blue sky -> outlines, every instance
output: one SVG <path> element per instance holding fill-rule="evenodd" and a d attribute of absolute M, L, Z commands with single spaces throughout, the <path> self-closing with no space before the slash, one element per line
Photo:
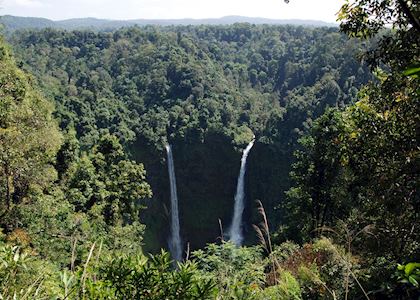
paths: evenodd
<path fill-rule="evenodd" d="M 230 15 L 237 15 L 253 17 L 261 17 L 277 19 L 307 19 L 320 20 L 328 22 L 335 22 L 337 12 L 344 0 L 290 0 L 289 5 L 282 0 L 163 0 L 0 0 L 0 15 L 8 14 L 22 16 L 44 17 L 55 20 L 83 17 L 92 17 L 110 19 L 136 19 L 140 18 L 147 19 L 190 18 L 215 18 Z"/>

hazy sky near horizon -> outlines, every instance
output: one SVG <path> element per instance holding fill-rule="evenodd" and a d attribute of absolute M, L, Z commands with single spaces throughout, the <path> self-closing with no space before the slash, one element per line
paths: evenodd
<path fill-rule="evenodd" d="M 7 15 L 42 17 L 57 20 L 72 18 L 91 17 L 109 19 L 168 19 L 191 18 L 216 18 L 229 15 L 236 15 L 277 19 L 305 19 L 320 20 L 328 22 L 335 22 L 337 12 L 344 0 L 290 0 L 289 5 L 282 0 L 165 0 L 41 0 L 0 0 L 0 15 Z"/>

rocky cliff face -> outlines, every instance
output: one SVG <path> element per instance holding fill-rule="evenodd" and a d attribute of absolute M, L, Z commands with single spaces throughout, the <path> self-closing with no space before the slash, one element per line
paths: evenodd
<path fill-rule="evenodd" d="M 222 224 L 223 232 L 227 232 L 232 218 L 235 192 L 241 157 L 241 148 L 234 146 L 229 138 L 221 134 L 214 133 L 207 135 L 204 142 L 188 142 L 176 140 L 171 142 L 173 150 L 179 202 L 181 231 L 184 247 L 188 242 L 191 249 L 196 249 L 202 247 L 207 243 L 217 241 L 221 236 L 219 218 Z M 254 203 L 257 199 L 262 201 L 267 211 L 275 211 L 268 215 L 272 228 L 277 228 L 281 213 L 274 210 L 279 204 L 288 185 L 288 173 L 290 166 L 290 154 L 283 155 L 283 150 L 274 146 L 257 142 L 249 154 L 245 188 L 246 192 L 246 205 L 244 213 L 244 227 L 245 243 L 251 243 L 255 241 L 255 234 L 251 225 L 261 222 Z M 167 247 L 167 240 L 169 235 L 170 205 L 169 182 L 165 157 L 165 153 L 149 147 L 133 147 L 132 152 L 136 159 L 143 162 L 148 172 L 147 176 L 154 192 L 153 198 L 143 216 L 143 221 L 147 225 L 145 240 L 145 251 L 156 251 L 161 247 Z"/>

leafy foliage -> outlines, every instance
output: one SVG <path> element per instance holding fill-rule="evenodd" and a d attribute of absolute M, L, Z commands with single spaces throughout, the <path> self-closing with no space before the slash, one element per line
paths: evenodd
<path fill-rule="evenodd" d="M 201 271 L 204 278 L 209 278 L 217 283 L 218 293 L 221 297 L 228 299 L 249 299 L 257 294 L 259 286 L 260 288 L 265 281 L 264 268 L 264 263 L 261 254 L 261 250 L 257 248 L 244 247 L 238 248 L 231 242 L 227 242 L 219 245 L 214 244 L 210 244 L 203 250 L 198 250 L 192 253 L 192 256 Z"/>
<path fill-rule="evenodd" d="M 6 46 L 0 40 L 0 227 L 6 236 L 0 236 L 0 296 L 5 299 L 58 297 L 72 299 L 327 299 L 393 296 L 417 296 L 418 290 L 417 260 L 419 253 L 418 149 L 419 99 L 418 56 L 419 51 L 418 5 L 412 1 L 375 1 L 355 0 L 344 5 L 339 15 L 343 30 L 351 36 L 377 39 L 363 56 L 374 71 L 376 79 L 357 91 L 370 77 L 363 65 L 349 57 L 362 48 L 359 42 L 345 37 L 332 28 L 277 27 L 236 24 L 231 26 L 137 27 L 107 32 L 45 30 L 18 32 L 11 39 L 24 67 L 36 76 L 37 82 L 17 67 Z M 142 211 L 153 187 L 158 200 L 165 199 L 166 180 L 161 175 L 163 145 L 171 142 L 178 153 L 180 192 L 189 211 L 183 225 L 207 242 L 205 219 L 221 209 L 227 215 L 226 205 L 235 168 L 227 162 L 226 173 L 221 175 L 220 162 L 233 161 L 238 151 L 255 133 L 257 142 L 249 167 L 251 198 L 261 198 L 265 205 L 263 226 L 255 227 L 265 247 L 236 247 L 225 241 L 192 252 L 192 260 L 174 265 L 166 252 L 148 257 L 141 255 L 144 230 Z M 283 222 L 276 239 L 289 238 L 303 243 L 303 247 L 289 242 L 273 246 L 268 227 Z M 278 194 L 288 188 L 287 176 L 291 163 L 291 152 L 297 149 L 292 170 L 293 187 L 288 190 L 286 202 Z M 37 84 L 55 105 L 61 133 L 52 115 L 53 108 L 36 89 Z M 210 178 L 208 186 L 221 190 L 221 195 L 203 193 L 202 180 Z M 132 158 L 144 158 L 152 179 L 150 186 L 146 181 L 145 166 Z M 163 200 L 156 202 L 151 218 L 162 215 Z M 165 239 L 164 231 L 155 230 L 155 239 Z M 395 264 L 406 262 L 395 276 Z M 393 23 L 393 31 L 383 28 L 389 22 Z M 332 233 L 330 240 L 320 234 Z M 197 214 L 204 207 L 207 213 Z"/>
<path fill-rule="evenodd" d="M 166 237 L 154 233 L 165 231 L 164 204 L 167 205 L 167 179 L 162 157 L 165 143 L 171 143 L 174 150 L 181 213 L 184 217 L 183 234 L 195 250 L 218 237 L 215 215 L 225 223 L 229 212 L 225 208 L 233 196 L 238 156 L 241 148 L 256 134 L 257 142 L 249 159 L 250 199 L 260 199 L 267 208 L 267 217 L 274 227 L 280 223 L 285 212 L 273 210 L 284 199 L 283 192 L 289 188 L 288 174 L 298 139 L 310 126 L 314 119 L 322 114 L 327 107 L 341 107 L 352 101 L 360 85 L 370 77 L 367 69 L 353 57 L 363 46 L 339 33 L 336 28 L 314 28 L 290 26 L 256 26 L 248 24 L 237 24 L 229 26 L 209 26 L 133 27 L 109 32 L 45 30 L 16 32 L 10 39 L 24 67 L 35 75 L 45 94 L 56 103 L 56 113 L 62 129 L 68 131 L 74 129 L 82 150 L 93 149 L 104 134 L 116 135 L 130 158 L 144 163 L 150 175 L 149 182 L 156 192 L 145 218 L 150 226 L 153 247 L 148 248 L 155 251 L 166 244 Z M 201 217 L 199 235 L 195 220 L 183 207 L 194 207 L 194 211 L 206 208 Z M 247 221 L 248 232 L 252 232 L 251 221 Z"/>
<path fill-rule="evenodd" d="M 344 110 L 328 111 L 314 123 L 310 135 L 301 140 L 302 150 L 296 153 L 297 159 L 292 176 L 296 184 L 288 193 L 289 199 L 287 207 L 291 208 L 291 220 L 298 214 L 307 216 L 302 228 L 307 236 L 322 225 L 337 226 L 343 219 L 351 226 L 370 227 L 369 236 L 353 243 L 355 250 L 366 258 L 364 264 L 371 277 L 369 284 L 386 279 L 390 284 L 377 291 L 378 297 L 388 294 L 396 297 L 401 294 L 417 295 L 411 291 L 402 292 L 392 279 L 393 269 L 384 267 L 380 261 L 386 261 L 391 265 L 417 258 L 420 252 L 418 220 L 419 202 L 417 190 L 419 169 L 417 163 L 419 146 L 417 136 L 419 120 L 419 83 L 415 67 L 418 63 L 420 33 L 417 16 L 418 4 L 411 1 L 353 1 L 344 5 L 341 11 L 342 29 L 350 34 L 366 38 L 374 36 L 388 23 L 393 24 L 395 31 L 374 37 L 379 41 L 376 48 L 364 54 L 378 79 L 366 85 L 358 94 L 358 101 Z M 319 211 L 326 216 L 319 219 Z"/>
<path fill-rule="evenodd" d="M 398 265 L 398 271 L 399 275 L 398 277 L 402 283 L 409 283 L 418 288 L 419 287 L 420 275 L 420 263 L 417 263 L 411 262 L 404 265 Z"/>
<path fill-rule="evenodd" d="M 43 191 L 56 177 L 56 173 L 53 167 L 53 163 L 61 141 L 61 136 L 52 115 L 53 106 L 41 96 L 32 86 L 32 79 L 26 74 L 17 68 L 13 59 L 4 43 L 0 40 L 0 135 L 0 174 L 1 178 L 0 193 L 0 215 L 2 220 L 6 220 L 11 213 L 15 205 L 22 203 L 30 193 Z M 4 226 L 5 222 L 0 222 Z"/>

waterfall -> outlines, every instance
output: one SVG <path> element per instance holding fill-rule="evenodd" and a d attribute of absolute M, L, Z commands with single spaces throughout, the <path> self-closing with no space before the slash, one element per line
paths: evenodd
<path fill-rule="evenodd" d="M 248 145 L 244 150 L 241 160 L 241 165 L 237 185 L 235 197 L 234 202 L 234 213 L 231 226 L 228 234 L 230 239 L 235 245 L 240 246 L 243 240 L 242 229 L 242 216 L 244 208 L 244 195 L 245 197 L 244 183 L 246 168 L 246 164 L 248 155 L 250 151 L 254 144 L 255 137 Z"/>
<path fill-rule="evenodd" d="M 182 261 L 182 253 L 180 233 L 179 215 L 178 206 L 178 202 L 176 184 L 176 180 L 173 160 L 172 149 L 170 145 L 166 145 L 167 156 L 168 162 L 168 170 L 170 182 L 171 206 L 171 235 L 169 241 L 169 248 L 171 253 L 174 260 L 178 261 Z"/>

